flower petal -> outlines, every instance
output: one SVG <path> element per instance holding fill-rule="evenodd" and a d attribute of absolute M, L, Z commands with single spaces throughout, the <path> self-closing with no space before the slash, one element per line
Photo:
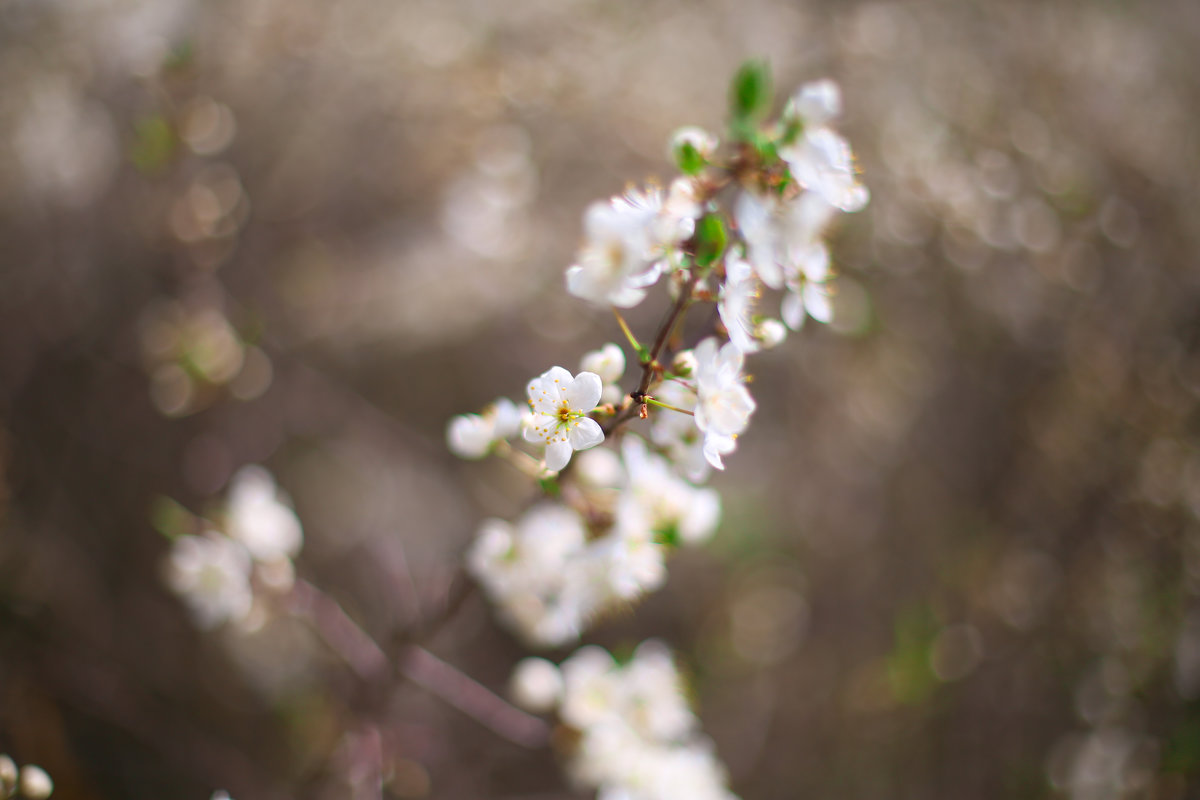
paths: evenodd
<path fill-rule="evenodd" d="M 526 441 L 535 443 L 546 442 L 554 428 L 558 418 L 551 415 L 540 413 L 533 413 L 527 420 L 522 432 L 523 437 Z"/>
<path fill-rule="evenodd" d="M 564 397 L 573 411 L 589 412 L 597 406 L 603 389 L 602 381 L 597 374 L 585 371 L 576 376 L 572 382 L 566 385 L 564 392 Z"/>
<path fill-rule="evenodd" d="M 545 454 L 546 469 L 556 472 L 562 470 L 570 460 L 573 452 L 572 446 L 568 442 L 559 440 L 554 442 L 546 447 Z"/>
<path fill-rule="evenodd" d="M 604 434 L 600 425 L 594 420 L 590 418 L 583 418 L 575 422 L 572 426 L 569 433 L 569 444 L 576 450 L 583 450 L 601 443 L 604 439 Z"/>

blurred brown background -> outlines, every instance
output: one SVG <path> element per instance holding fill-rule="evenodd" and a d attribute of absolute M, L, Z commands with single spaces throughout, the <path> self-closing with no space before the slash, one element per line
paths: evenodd
<path fill-rule="evenodd" d="M 238 797 L 346 797 L 362 718 L 387 724 L 388 797 L 574 798 L 549 751 L 525 751 L 403 681 L 385 696 L 366 696 L 304 626 L 280 619 L 255 635 L 199 634 L 160 579 L 167 542 L 153 527 L 163 496 L 203 513 L 241 464 L 265 463 L 293 497 L 308 538 L 298 569 L 382 639 L 439 609 L 477 520 L 518 510 L 525 486 L 505 465 L 458 463 L 441 444 L 445 420 L 504 394 L 518 397 L 527 378 L 619 336 L 613 320 L 562 291 L 586 205 L 650 174 L 669 179 L 664 142 L 683 123 L 721 130 L 727 79 L 744 58 L 769 58 L 780 94 L 819 76 L 839 80 L 871 205 L 842 224 L 833 249 L 842 277 L 834 330 L 812 328 L 751 362 L 759 411 L 717 485 L 727 508 L 715 542 L 673 559 L 669 584 L 628 616 L 600 624 L 588 638 L 615 648 L 658 635 L 678 649 L 705 724 L 744 798 L 1185 798 L 1200 791 L 1200 133 L 1200 6 L 1191 0 L 1063 2 L 537 2 L 314 0 L 0 0 L 0 751 L 48 768 L 60 798 L 206 798 L 218 786 Z M 497 692 L 525 650 L 494 623 L 484 600 L 472 595 L 428 647 Z M 662 305 L 650 301 L 631 316 L 635 329 L 651 330 Z"/>

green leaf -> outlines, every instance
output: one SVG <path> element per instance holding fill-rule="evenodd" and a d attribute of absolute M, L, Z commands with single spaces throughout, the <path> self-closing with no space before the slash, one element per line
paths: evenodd
<path fill-rule="evenodd" d="M 723 254 L 728 242 L 728 234 L 724 223 L 721 217 L 715 214 L 709 214 L 700 219 L 695 235 L 696 243 L 696 264 L 702 268 L 710 266 Z"/>
<path fill-rule="evenodd" d="M 175 136 L 168 121 L 161 115 L 153 115 L 138 120 L 135 124 L 135 138 L 129 150 L 129 159 L 140 172 L 147 173 L 158 172 L 166 166 L 174 151 L 176 143 Z"/>
<path fill-rule="evenodd" d="M 556 477 L 548 477 L 539 479 L 538 483 L 544 494 L 553 498 L 557 498 L 561 493 L 561 488 Z"/>
<path fill-rule="evenodd" d="M 766 61 L 756 61 L 745 62 L 735 75 L 730 89 L 731 129 L 734 137 L 743 140 L 751 137 L 757 124 L 769 111 L 772 100 L 772 92 L 770 71 Z"/>
<path fill-rule="evenodd" d="M 674 154 L 677 166 L 685 175 L 696 175 L 706 166 L 707 161 L 691 142 L 683 141 L 674 148 Z"/>

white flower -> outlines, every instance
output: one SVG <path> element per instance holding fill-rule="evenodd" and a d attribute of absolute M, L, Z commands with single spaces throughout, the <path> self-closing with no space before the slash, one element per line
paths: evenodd
<path fill-rule="evenodd" d="M 824 126 L 841 114 L 841 93 L 836 83 L 828 78 L 803 84 L 787 103 L 782 115 L 784 120 L 796 119 L 806 126 L 811 127 Z"/>
<path fill-rule="evenodd" d="M 703 483 L 711 470 L 703 451 L 703 435 L 697 426 L 694 417 L 664 409 L 652 416 L 651 439 L 658 447 L 663 448 L 682 474 L 695 483 Z M 668 380 L 655 389 L 654 397 L 664 403 L 686 411 L 694 411 L 697 401 L 696 393 L 683 382 L 676 380 Z M 676 370 L 687 367 L 693 374 L 695 369 L 695 359 L 693 351 L 684 351 L 675 358 Z"/>
<path fill-rule="evenodd" d="M 759 278 L 772 289 L 781 288 L 815 258 L 814 250 L 825 247 L 820 239 L 834 214 L 834 208 L 815 192 L 805 192 L 789 200 L 745 190 L 739 196 L 734 209 L 734 216 L 747 248 L 747 259 Z"/>
<path fill-rule="evenodd" d="M 40 767 L 32 764 L 27 764 L 20 768 L 19 789 L 19 796 L 31 800 L 44 800 L 53 794 L 53 782 L 47 772 Z"/>
<path fill-rule="evenodd" d="M 583 521 L 574 510 L 556 504 L 544 504 L 531 509 L 513 526 L 501 520 L 486 520 L 466 557 L 467 568 L 499 607 L 500 616 L 524 638 L 534 645 L 558 645 L 578 637 L 586 621 L 603 605 L 606 595 L 604 576 L 597 571 L 599 563 L 589 555 Z"/>
<path fill-rule="evenodd" d="M 630 213 L 628 206 L 617 208 L 612 203 L 596 202 L 586 210 L 584 220 L 585 241 L 574 264 L 566 272 L 567 289 L 572 294 L 597 304 L 607 304 L 627 308 L 637 305 L 645 296 L 645 288 L 656 282 L 661 272 L 659 265 L 648 258 L 648 220 L 645 214 Z"/>
<path fill-rule="evenodd" d="M 530 657 L 523 660 L 517 664 L 510 682 L 510 694 L 517 705 L 533 713 L 545 713 L 555 708 L 561 701 L 564 689 L 563 678 L 557 666 L 542 658 Z"/>
<path fill-rule="evenodd" d="M 794 143 L 780 148 L 779 155 L 787 164 L 792 176 L 800 186 L 818 195 L 831 205 L 843 211 L 850 212 L 858 211 L 866 205 L 869 199 L 869 191 L 858 183 L 853 155 L 846 140 L 827 126 L 811 129 L 806 129 Z"/>
<path fill-rule="evenodd" d="M 283 499 L 270 473 L 258 466 L 247 466 L 238 471 L 232 480 L 228 504 L 228 534 L 244 545 L 254 559 L 264 562 L 270 562 L 295 557 L 303 544 L 303 534 L 300 522 L 294 511 Z"/>
<path fill-rule="evenodd" d="M 499 398 L 479 414 L 465 414 L 456 416 L 448 423 L 446 437 L 448 448 L 456 455 L 465 459 L 478 459 L 486 456 L 497 442 L 515 435 L 520 430 L 521 420 L 521 412 L 518 406 L 507 398 Z"/>
<path fill-rule="evenodd" d="M 717 310 L 732 342 L 744 353 L 756 352 L 760 346 L 757 340 L 757 325 L 754 318 L 760 293 L 759 283 L 750 265 L 732 253 L 725 261 L 726 279 L 721 288 Z"/>
<path fill-rule="evenodd" d="M 697 399 L 695 414 L 696 425 L 705 433 L 704 456 L 714 468 L 723 469 L 722 456 L 733 451 L 735 437 L 744 430 L 756 405 L 745 386 L 741 372 L 744 356 L 734 344 L 728 343 L 719 349 L 715 339 L 708 338 L 695 347 Z"/>
<path fill-rule="evenodd" d="M 639 528 L 657 533 L 674 532 L 681 541 L 692 543 L 707 539 L 715 532 L 720 516 L 720 501 L 718 493 L 711 489 L 696 488 L 677 476 L 666 459 L 650 451 L 641 438 L 629 433 L 622 443 L 622 456 L 627 473 L 627 484 L 618 502 L 616 528 L 632 536 Z M 688 416 L 666 411 L 688 420 Z"/>
<path fill-rule="evenodd" d="M 757 334 L 763 348 L 769 349 L 777 346 L 785 340 L 787 335 L 787 328 L 784 323 L 779 320 L 771 318 L 767 318 L 760 323 L 757 328 Z"/>
<path fill-rule="evenodd" d="M 598 423 L 586 415 L 599 403 L 602 392 L 602 381 L 596 373 L 582 372 L 574 378 L 565 368 L 555 366 L 527 385 L 527 394 L 533 414 L 523 430 L 526 441 L 546 444 L 545 458 L 546 468 L 552 471 L 560 471 L 568 463 L 574 450 L 584 450 L 603 442 L 604 434 Z"/>
<path fill-rule="evenodd" d="M 168 558 L 166 578 L 169 587 L 185 601 L 197 623 L 203 628 L 213 628 L 227 621 L 237 622 L 245 618 L 252 608 L 253 596 L 250 581 L 251 557 L 241 544 L 227 537 L 211 531 L 202 536 L 182 536 L 175 540 Z"/>
<path fill-rule="evenodd" d="M 698 200 L 698 185 L 690 179 L 681 178 L 673 182 L 668 193 L 653 185 L 641 190 L 631 188 L 623 195 L 591 205 L 584 214 L 585 239 L 574 264 L 566 271 L 568 292 L 594 303 L 630 307 L 642 302 L 647 287 L 653 285 L 678 255 L 677 245 L 692 235 L 696 219 L 702 210 Z"/>
<path fill-rule="evenodd" d="M 559 714 L 562 722 L 579 734 L 569 767 L 573 779 L 582 786 L 597 789 L 597 800 L 736 800 L 726 787 L 725 771 L 713 753 L 711 741 L 697 732 L 697 722 L 669 650 L 659 642 L 649 640 L 638 647 L 629 663 L 619 666 L 608 652 L 596 646 L 583 647 L 561 664 L 563 691 Z"/>
<path fill-rule="evenodd" d="M 830 288 L 826 283 L 803 282 L 789 285 L 789 293 L 784 297 L 781 308 L 781 315 L 785 323 L 793 330 L 799 330 L 803 325 L 806 317 L 810 316 L 819 322 L 826 323 L 831 321 L 833 312 Z"/>
<path fill-rule="evenodd" d="M 621 400 L 622 393 L 617 383 L 623 375 L 626 367 L 625 355 L 622 349 L 614 343 L 607 343 L 601 349 L 585 354 L 581 361 L 581 370 L 598 374 L 603 384 L 603 389 L 600 399 L 600 403 L 615 403 Z"/>

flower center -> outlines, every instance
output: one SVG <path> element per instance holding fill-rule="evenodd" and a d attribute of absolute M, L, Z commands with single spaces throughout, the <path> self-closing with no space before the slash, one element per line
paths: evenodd
<path fill-rule="evenodd" d="M 567 424 L 580 413 L 572 411 L 568 403 L 563 402 L 558 409 L 555 415 L 557 418 L 560 425 Z"/>

